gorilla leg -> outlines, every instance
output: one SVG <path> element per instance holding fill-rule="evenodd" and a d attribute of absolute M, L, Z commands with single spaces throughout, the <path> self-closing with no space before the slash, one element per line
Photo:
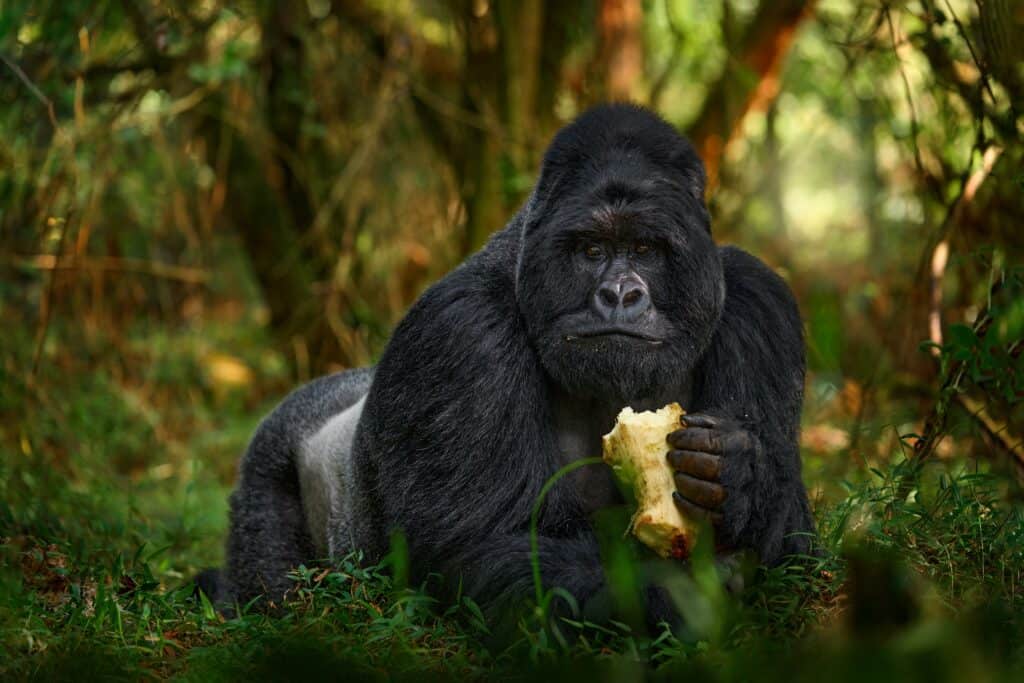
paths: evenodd
<path fill-rule="evenodd" d="M 259 595 L 265 595 L 274 600 L 280 599 L 289 586 L 288 571 L 316 557 L 313 541 L 306 523 L 294 454 L 294 445 L 273 429 L 274 425 L 263 424 L 254 437 L 242 461 L 240 482 L 230 499 L 231 526 L 228 539 L 226 573 L 228 598 L 244 603 Z"/>
<path fill-rule="evenodd" d="M 326 525 L 330 516 L 321 505 L 325 499 L 330 509 L 332 497 L 311 493 L 309 505 L 304 500 L 304 489 L 308 491 L 309 442 L 315 442 L 319 432 L 354 405 L 360 405 L 372 381 L 372 369 L 361 369 L 332 375 L 313 381 L 290 394 L 259 426 L 240 464 L 239 483 L 231 497 L 230 528 L 227 546 L 227 565 L 222 579 L 213 587 L 210 573 L 203 573 L 201 587 L 218 602 L 237 600 L 242 604 L 264 594 L 275 601 L 291 586 L 286 574 L 298 565 L 328 554 Z M 332 462 L 313 458 L 312 462 L 326 473 L 332 468 Z"/>
<path fill-rule="evenodd" d="M 302 503 L 317 557 L 341 557 L 356 548 L 354 508 L 358 505 L 356 498 L 354 465 L 352 455 L 354 438 L 365 402 L 364 396 L 349 408 L 334 416 L 313 435 L 301 444 L 298 455 L 298 471 Z"/>

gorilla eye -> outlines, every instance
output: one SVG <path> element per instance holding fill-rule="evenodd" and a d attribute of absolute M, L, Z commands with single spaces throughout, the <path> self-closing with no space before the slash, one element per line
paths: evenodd
<path fill-rule="evenodd" d="M 644 242 L 640 242 L 635 245 L 634 252 L 638 255 L 643 255 L 648 254 L 651 250 L 650 245 Z"/>
<path fill-rule="evenodd" d="M 590 245 L 585 247 L 584 252 L 587 257 L 588 258 L 596 260 L 604 257 L 604 250 L 599 246 L 595 244 Z"/>

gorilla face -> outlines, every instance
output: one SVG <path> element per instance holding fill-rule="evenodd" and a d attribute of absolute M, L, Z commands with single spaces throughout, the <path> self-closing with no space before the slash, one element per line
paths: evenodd
<path fill-rule="evenodd" d="M 524 224 L 517 276 L 517 298 L 530 336 L 548 375 L 572 395 L 630 401 L 657 397 L 681 386 L 707 347 L 720 316 L 725 294 L 720 256 L 711 238 L 702 196 L 702 170 L 690 146 L 665 123 L 660 137 L 649 141 L 656 154 L 644 154 L 644 138 L 631 137 L 632 146 L 607 146 L 598 155 L 582 153 L 556 138 L 545 159 L 542 176 Z M 664 153 L 667 143 L 685 158 Z"/>

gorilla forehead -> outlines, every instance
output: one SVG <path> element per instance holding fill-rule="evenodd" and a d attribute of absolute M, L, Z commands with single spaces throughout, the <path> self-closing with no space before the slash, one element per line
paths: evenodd
<path fill-rule="evenodd" d="M 607 153 L 623 150 L 641 155 L 655 165 L 667 170 L 693 166 L 700 167 L 700 160 L 690 143 L 676 131 L 674 127 L 649 110 L 631 104 L 612 104 L 595 107 L 584 113 L 557 133 L 545 155 L 544 165 L 556 167 L 566 165 L 578 168 L 585 168 L 592 163 L 603 167 Z"/>
<path fill-rule="evenodd" d="M 588 182 L 582 181 L 575 187 L 562 186 L 562 195 L 549 202 L 546 213 L 527 230 L 527 239 L 544 241 L 548 236 L 577 237 L 614 241 L 641 239 L 669 242 L 681 246 L 687 244 L 686 227 L 704 229 L 701 212 L 691 205 L 686 196 L 648 166 L 645 173 L 629 166 L 619 165 L 612 161 L 609 167 Z"/>
<path fill-rule="evenodd" d="M 612 215 L 629 210 L 665 227 L 694 226 L 710 232 L 710 224 L 703 200 L 705 174 L 702 163 L 691 145 L 672 126 L 650 111 L 633 105 L 617 104 L 596 107 L 583 114 L 556 135 L 545 154 L 529 220 L 523 226 L 527 235 L 543 225 L 547 228 L 580 224 L 584 221 L 607 225 Z"/>

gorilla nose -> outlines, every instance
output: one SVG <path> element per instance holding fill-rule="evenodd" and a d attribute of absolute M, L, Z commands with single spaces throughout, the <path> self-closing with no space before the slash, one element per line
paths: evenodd
<path fill-rule="evenodd" d="M 650 309 L 650 298 L 646 285 L 640 280 L 633 278 L 624 278 L 617 281 L 602 283 L 598 288 L 594 298 L 595 308 L 599 315 L 606 321 L 618 320 L 624 322 L 632 322 Z"/>

